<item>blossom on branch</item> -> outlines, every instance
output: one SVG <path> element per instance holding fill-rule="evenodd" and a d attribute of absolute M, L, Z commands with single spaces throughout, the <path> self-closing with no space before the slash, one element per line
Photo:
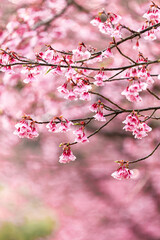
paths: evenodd
<path fill-rule="evenodd" d="M 47 127 L 49 132 L 54 132 L 56 133 L 69 131 L 71 126 L 74 124 L 70 121 L 61 116 L 59 117 L 54 117 L 54 119 L 49 122 L 46 126 L 46 129 Z"/>
<path fill-rule="evenodd" d="M 124 166 L 121 166 L 121 167 L 116 170 L 116 171 L 111 174 L 112 177 L 118 180 L 120 180 L 134 178 L 134 173 L 133 171 L 129 169 Z"/>
<path fill-rule="evenodd" d="M 14 132 L 14 134 L 20 137 L 21 138 L 27 138 L 32 139 L 39 136 L 39 135 L 36 129 L 35 123 L 36 122 L 32 121 L 30 123 L 26 120 L 24 119 L 22 120 L 18 123 L 15 125 L 16 129 Z"/>
<path fill-rule="evenodd" d="M 125 124 L 127 124 L 122 128 L 125 129 L 127 131 L 131 131 L 135 138 L 140 139 L 141 139 L 146 136 L 149 134 L 146 134 L 152 130 L 152 128 L 148 126 L 145 122 L 142 122 L 140 121 L 138 116 L 137 113 L 132 112 L 134 113 L 130 114 L 129 114 L 123 122 Z"/>
<path fill-rule="evenodd" d="M 77 130 L 72 133 L 76 135 L 76 137 L 75 142 L 79 142 L 84 143 L 85 142 L 89 142 L 88 138 L 87 137 L 84 132 L 84 126 L 81 127 Z"/>
<path fill-rule="evenodd" d="M 71 161 L 75 161 L 76 158 L 73 154 L 70 147 L 71 146 L 65 145 L 63 149 L 63 153 L 62 154 L 59 158 L 59 162 L 62 163 L 69 163 Z"/>
<path fill-rule="evenodd" d="M 106 13 L 104 12 L 106 11 L 101 11 L 103 12 L 99 12 L 99 16 L 94 19 L 90 22 L 93 26 L 96 26 L 100 29 L 98 30 L 104 34 L 111 35 L 109 36 L 114 37 L 121 38 L 122 36 L 120 30 L 121 32 L 121 28 L 119 22 L 121 18 L 119 15 L 110 12 Z"/>
<path fill-rule="evenodd" d="M 93 116 L 96 120 L 101 121 L 106 121 L 106 120 L 103 113 L 103 108 L 104 108 L 103 104 L 99 99 L 98 102 L 93 104 L 90 106 L 89 105 L 89 110 L 93 112 L 95 112 L 97 113 Z"/>

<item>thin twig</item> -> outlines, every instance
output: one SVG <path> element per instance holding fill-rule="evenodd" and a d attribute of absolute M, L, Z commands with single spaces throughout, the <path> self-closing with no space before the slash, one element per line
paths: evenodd
<path fill-rule="evenodd" d="M 103 128 L 107 125 L 110 123 L 108 122 L 110 122 L 119 114 L 117 113 L 115 114 L 114 115 L 111 119 L 110 119 L 103 125 L 98 129 L 87 137 L 88 138 L 90 138 L 91 137 L 97 133 Z"/>
<path fill-rule="evenodd" d="M 160 100 L 160 99 L 155 93 L 148 89 L 146 90 L 157 99 Z"/>
<path fill-rule="evenodd" d="M 124 111 L 125 111 L 125 109 L 121 107 L 117 104 L 112 101 L 108 98 L 97 92 L 89 91 L 89 93 L 96 95 L 101 97 L 115 106 Z"/>
<path fill-rule="evenodd" d="M 148 158 L 153 155 L 156 150 L 157 150 L 160 145 L 160 143 L 158 143 L 158 144 L 150 154 L 144 157 L 134 161 L 129 161 L 129 164 L 131 164 L 139 162 L 144 160 Z"/>
<path fill-rule="evenodd" d="M 123 53 L 122 52 L 119 47 L 116 45 L 116 47 L 118 51 L 124 57 L 131 61 L 132 63 L 136 64 L 136 62 L 129 57 Z M 115 43 L 116 44 L 116 43 Z"/>

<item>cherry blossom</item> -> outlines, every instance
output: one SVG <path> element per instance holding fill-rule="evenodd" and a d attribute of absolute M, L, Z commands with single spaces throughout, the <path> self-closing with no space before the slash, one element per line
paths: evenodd
<path fill-rule="evenodd" d="M 143 91 L 141 90 L 146 90 L 148 85 L 149 84 L 145 83 L 141 82 L 142 83 L 137 83 L 133 84 L 125 89 L 121 94 L 122 94 L 123 96 L 124 94 L 127 99 L 128 100 L 132 102 L 138 102 L 142 101 L 142 99 L 139 95 L 139 92 Z"/>
<path fill-rule="evenodd" d="M 129 114 L 123 122 L 125 124 L 127 124 L 122 128 L 125 129 L 127 131 L 131 131 L 135 138 L 140 139 L 141 139 L 149 134 L 146 134 L 152 130 L 152 128 L 148 126 L 145 122 L 142 122 L 140 121 L 138 116 L 137 113 L 131 113 L 133 114 Z"/>
<path fill-rule="evenodd" d="M 68 163 L 72 161 L 75 161 L 76 158 L 73 154 L 71 150 L 70 146 L 64 146 L 62 155 L 59 157 L 59 162 L 62 163 Z"/>
<path fill-rule="evenodd" d="M 39 134 L 38 133 L 36 129 L 35 123 L 32 121 L 29 123 L 24 119 L 22 120 L 18 123 L 15 125 L 16 129 L 14 132 L 14 134 L 20 137 L 21 138 L 27 138 L 32 139 L 36 137 L 38 137 Z"/>
<path fill-rule="evenodd" d="M 84 132 L 84 126 L 81 127 L 77 130 L 72 133 L 76 135 L 76 137 L 75 142 L 79 142 L 84 143 L 85 142 L 89 142 L 88 138 L 87 137 Z"/>
<path fill-rule="evenodd" d="M 158 6 L 154 3 L 153 3 L 150 7 L 148 11 L 142 16 L 147 19 L 146 20 L 145 24 L 142 26 L 141 30 L 145 29 L 149 26 L 154 26 L 152 25 L 156 24 L 160 22 L 160 10 Z M 156 29 L 152 28 L 152 29 L 148 31 L 146 36 L 143 38 L 146 40 L 152 41 L 156 39 L 157 39 L 156 34 L 157 31 L 158 33 L 158 29 Z"/>
<path fill-rule="evenodd" d="M 97 120 L 100 121 L 106 121 L 106 120 L 103 113 L 103 108 L 104 108 L 103 104 L 99 99 L 98 102 L 95 103 L 90 106 L 89 105 L 89 110 L 93 112 L 97 112 L 96 113 L 93 117 Z"/>
<path fill-rule="evenodd" d="M 105 13 L 105 11 L 101 11 L 103 12 L 99 12 L 99 17 L 97 17 L 90 22 L 93 26 L 96 26 L 100 29 L 98 30 L 104 34 L 110 35 L 112 37 L 116 37 L 121 38 L 121 35 L 122 37 L 120 30 L 121 32 L 121 26 L 120 28 L 119 22 L 121 18 L 120 16 L 114 13 L 108 12 L 110 13 Z"/>
<path fill-rule="evenodd" d="M 46 129 L 47 127 L 49 132 L 54 132 L 56 133 L 69 131 L 71 126 L 74 124 L 70 121 L 61 116 L 59 117 L 54 117 L 54 119 L 49 122 L 46 126 Z M 60 122 L 57 122 L 58 121 Z"/>
<path fill-rule="evenodd" d="M 104 82 L 102 81 L 106 80 L 106 78 L 103 71 L 99 71 L 98 74 L 97 73 L 94 77 L 95 81 L 94 84 L 97 86 L 104 86 Z"/>
<path fill-rule="evenodd" d="M 123 166 L 119 168 L 118 169 L 110 175 L 112 176 L 112 177 L 118 180 L 120 180 L 134 178 L 134 172 L 131 170 Z"/>

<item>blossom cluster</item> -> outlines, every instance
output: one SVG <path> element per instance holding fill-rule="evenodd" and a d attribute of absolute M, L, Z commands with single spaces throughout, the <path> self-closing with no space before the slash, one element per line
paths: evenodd
<path fill-rule="evenodd" d="M 87 137 L 84 132 L 84 126 L 82 126 L 77 130 L 72 133 L 76 135 L 76 137 L 75 142 L 79 142 L 84 143 L 85 142 L 89 142 L 88 138 Z"/>
<path fill-rule="evenodd" d="M 95 103 L 90 106 L 89 105 L 89 110 L 93 112 L 95 112 L 97 113 L 93 116 L 96 120 L 101 121 L 106 121 L 105 116 L 104 118 L 103 110 L 104 106 L 102 102 L 99 100 L 97 100 L 99 101 Z"/>
<path fill-rule="evenodd" d="M 158 6 L 154 3 L 150 6 L 150 7 L 148 11 L 142 16 L 147 19 L 146 20 L 145 24 L 142 26 L 141 30 L 143 30 L 158 23 L 160 23 L 160 10 Z M 147 34 L 144 38 L 145 40 L 149 40 L 152 41 L 156 39 L 156 34 L 159 30 L 155 28 L 153 28 L 147 32 Z"/>
<path fill-rule="evenodd" d="M 96 86 L 104 86 L 104 80 L 106 80 L 106 76 L 105 76 L 103 71 L 101 69 L 94 77 L 95 80 L 94 83 Z"/>
<path fill-rule="evenodd" d="M 62 116 L 58 117 L 56 117 L 52 120 L 46 125 L 46 129 L 47 127 L 49 132 L 54 132 L 56 133 L 61 132 L 65 132 L 70 130 L 70 128 L 73 124 L 73 123 Z M 57 121 L 58 119 L 58 123 Z"/>
<path fill-rule="evenodd" d="M 30 121 L 30 123 L 28 122 L 29 121 L 24 119 L 22 120 L 18 123 L 15 125 L 16 129 L 14 132 L 14 134 L 20 137 L 21 138 L 27 138 L 32 139 L 39 136 L 39 135 L 36 129 L 35 123 L 34 121 Z"/>
<path fill-rule="evenodd" d="M 69 68 L 65 75 L 65 76 L 67 79 L 67 81 L 61 86 L 60 86 L 57 88 L 60 93 L 62 94 L 65 99 L 73 100 L 77 100 L 78 98 L 81 100 L 91 100 L 91 96 L 89 92 L 89 91 L 92 88 L 87 79 L 83 75 L 82 77 L 82 73 L 77 73 L 73 68 Z"/>
<path fill-rule="evenodd" d="M 136 112 L 132 112 L 134 113 L 129 114 L 123 122 L 125 124 L 127 124 L 122 128 L 125 129 L 127 131 L 131 131 L 135 138 L 140 139 L 141 139 L 149 134 L 146 134 L 152 130 L 152 128 L 148 126 L 145 122 L 141 122 Z"/>
<path fill-rule="evenodd" d="M 99 16 L 94 19 L 90 22 L 93 26 L 97 26 L 99 29 L 99 31 L 112 37 L 116 37 L 121 38 L 121 36 L 122 36 L 120 31 L 121 29 L 119 22 L 121 18 L 119 15 L 110 12 L 106 13 L 104 12 L 106 11 L 101 11 L 103 12 L 99 12 Z"/>
<path fill-rule="evenodd" d="M 139 95 L 140 92 L 147 89 L 150 86 L 154 83 L 154 81 L 150 74 L 145 66 L 138 66 L 140 67 L 135 67 L 131 69 L 128 70 L 125 76 L 127 79 L 129 83 L 125 90 L 124 91 L 123 90 L 121 94 L 125 96 L 128 101 L 133 102 L 138 102 L 142 101 L 142 99 Z M 141 55 L 143 54 L 139 54 L 139 56 L 137 60 L 137 63 L 146 62 L 147 64 L 147 59 L 146 59 Z"/>

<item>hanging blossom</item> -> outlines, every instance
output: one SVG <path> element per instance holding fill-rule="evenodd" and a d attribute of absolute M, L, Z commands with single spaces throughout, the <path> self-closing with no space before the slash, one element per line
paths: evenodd
<path fill-rule="evenodd" d="M 139 92 L 143 91 L 141 90 L 146 90 L 148 86 L 146 83 L 140 82 L 142 83 L 135 83 L 125 89 L 121 94 L 125 96 L 128 101 L 133 102 L 138 102 L 142 101 L 142 99 L 139 95 Z"/>
<path fill-rule="evenodd" d="M 152 3 L 149 9 L 143 16 L 145 19 L 146 17 L 146 21 L 145 23 L 140 30 L 140 31 L 145 29 L 158 23 L 160 23 L 160 10 L 158 6 L 154 3 L 152 1 Z M 151 30 L 147 31 L 147 33 L 145 37 L 143 38 L 146 40 L 152 41 L 156 39 L 157 38 L 156 36 L 156 32 L 160 31 L 159 30 L 159 29 L 152 28 Z"/>
<path fill-rule="evenodd" d="M 27 68 L 23 68 L 21 72 L 21 73 L 25 75 L 27 77 L 22 81 L 27 84 L 34 81 L 35 80 L 35 76 L 40 74 L 39 68 L 38 67 L 34 68 L 26 67 Z"/>
<path fill-rule="evenodd" d="M 14 53 L 11 51 L 5 50 L 7 51 L 5 51 L 1 49 L 0 52 L 0 64 L 5 65 L 11 64 L 15 62 Z M 13 69 L 12 70 L 11 66 L 4 66 L 2 67 L 1 65 L 0 69 L 2 72 L 6 72 L 10 74 L 14 74 L 15 73 Z"/>
<path fill-rule="evenodd" d="M 84 43 L 80 43 L 78 48 L 73 50 L 72 51 L 72 55 L 73 53 L 72 58 L 73 62 L 85 59 L 89 59 L 91 56 L 91 55 L 90 51 L 88 51 Z"/>
<path fill-rule="evenodd" d="M 129 169 L 129 164 L 127 161 L 126 163 L 122 160 L 118 161 L 115 162 L 119 164 L 119 168 L 114 172 L 110 175 L 114 178 L 118 180 L 128 179 L 132 178 L 136 178 L 136 175 L 134 171 Z"/>
<path fill-rule="evenodd" d="M 47 127 L 49 132 L 53 132 L 57 133 L 60 132 L 64 132 L 69 131 L 71 126 L 74 125 L 73 123 L 62 116 L 58 117 L 54 117 L 54 119 L 49 122 L 46 126 L 46 129 Z M 57 122 L 58 121 L 60 122 Z"/>
<path fill-rule="evenodd" d="M 108 58 L 113 57 L 113 53 L 112 53 L 110 48 L 108 48 L 105 50 L 98 56 L 93 59 L 92 58 L 93 64 L 95 62 L 99 62 L 103 61 L 103 60 Z"/>
<path fill-rule="evenodd" d="M 126 88 L 121 94 L 125 96 L 129 102 L 138 102 L 142 101 L 142 99 L 139 95 L 140 92 L 147 89 L 150 86 L 154 83 L 154 81 L 150 74 L 145 66 L 138 66 L 140 67 L 135 68 L 137 67 L 128 70 L 125 76 L 127 79 L 129 83 L 129 84 Z M 140 52 L 139 55 L 139 56 L 136 62 L 138 63 L 145 62 L 147 63 L 147 58 L 146 60 Z"/>
<path fill-rule="evenodd" d="M 15 129 L 14 134 L 20 137 L 21 138 L 27 138 L 32 139 L 39 136 L 39 135 L 36 129 L 35 123 L 29 116 L 25 116 L 23 120 L 22 120 L 18 123 L 15 125 L 16 131 Z"/>
<path fill-rule="evenodd" d="M 89 105 L 89 110 L 93 112 L 95 112 L 97 113 L 93 116 L 96 120 L 101 121 L 106 121 L 106 120 L 103 114 L 103 108 L 104 108 L 103 104 L 99 99 L 98 102 L 95 103 L 90 106 Z"/>
<path fill-rule="evenodd" d="M 49 63 L 51 63 L 57 65 L 61 63 L 62 60 L 63 62 L 63 57 L 55 50 L 49 45 L 47 50 L 44 52 L 40 52 L 38 55 L 38 59 L 44 61 L 44 60 Z"/>
<path fill-rule="evenodd" d="M 103 70 L 101 70 L 98 72 L 99 73 L 95 75 L 94 78 L 95 79 L 94 84 L 97 86 L 104 86 L 105 82 L 104 84 L 104 80 L 106 80 L 106 76 L 104 74 Z"/>
<path fill-rule="evenodd" d="M 71 161 L 75 161 L 76 158 L 73 154 L 71 150 L 70 146 L 66 145 L 63 147 L 63 152 L 61 156 L 59 158 L 59 162 L 62 163 L 69 163 Z"/>
<path fill-rule="evenodd" d="M 84 126 L 82 126 L 77 130 L 72 133 L 76 135 L 76 137 L 75 142 L 79 142 L 84 143 L 85 142 L 89 142 L 88 138 L 87 137 L 84 132 Z M 82 124 L 84 124 L 83 122 Z"/>
<path fill-rule="evenodd" d="M 97 26 L 99 29 L 99 31 L 112 37 L 116 37 L 121 38 L 122 36 L 120 30 L 121 30 L 121 26 L 120 26 L 119 22 L 121 18 L 120 16 L 110 12 L 109 13 L 105 13 L 105 11 L 101 11 L 103 12 L 99 12 L 99 16 L 94 19 L 90 22 L 93 26 Z"/>
<path fill-rule="evenodd" d="M 136 112 L 132 112 L 134 113 L 129 114 L 123 122 L 125 124 L 127 124 L 122 128 L 125 129 L 127 131 L 131 131 L 135 138 L 140 139 L 141 139 L 149 134 L 146 134 L 152 130 L 152 128 L 148 126 L 145 122 L 140 121 L 140 120 Z"/>
<path fill-rule="evenodd" d="M 133 171 L 125 167 L 121 167 L 119 168 L 114 172 L 111 174 L 112 177 L 118 180 L 128 179 L 133 178 L 135 178 L 134 173 Z"/>
<path fill-rule="evenodd" d="M 63 85 L 58 87 L 57 89 L 65 99 L 72 100 L 78 100 L 78 99 L 87 101 L 91 100 L 91 95 L 88 91 L 92 88 L 87 78 L 82 75 L 84 73 L 82 72 L 77 72 L 72 68 L 70 66 L 65 75 L 67 79 L 67 80 Z"/>

